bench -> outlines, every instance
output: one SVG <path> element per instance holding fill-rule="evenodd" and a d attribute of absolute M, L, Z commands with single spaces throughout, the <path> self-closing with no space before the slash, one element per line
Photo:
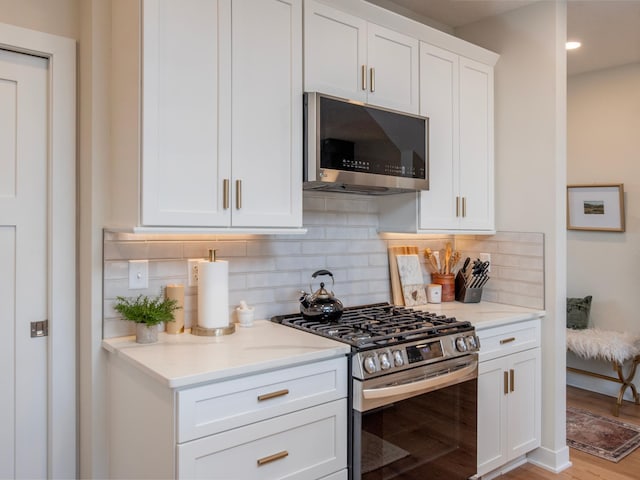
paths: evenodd
<path fill-rule="evenodd" d="M 567 371 L 592 376 L 597 378 L 616 382 L 621 384 L 613 412 L 614 416 L 618 416 L 625 391 L 630 388 L 636 405 L 640 405 L 640 397 L 633 381 L 637 367 L 640 362 L 640 337 L 626 333 L 591 328 L 580 330 L 576 330 L 567 328 L 567 349 L 581 358 L 588 359 L 597 359 L 611 362 L 618 378 L 567 366 Z M 632 361 L 626 376 L 623 371 L 623 364 Z"/>

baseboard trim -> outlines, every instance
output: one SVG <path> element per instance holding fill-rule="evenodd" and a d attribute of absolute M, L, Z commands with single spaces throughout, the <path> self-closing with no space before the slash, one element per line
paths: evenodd
<path fill-rule="evenodd" d="M 564 447 L 556 451 L 551 450 L 544 447 L 540 447 L 528 454 L 527 457 L 528 462 L 546 470 L 557 474 L 572 466 L 569 456 L 569 447 L 565 445 Z"/>

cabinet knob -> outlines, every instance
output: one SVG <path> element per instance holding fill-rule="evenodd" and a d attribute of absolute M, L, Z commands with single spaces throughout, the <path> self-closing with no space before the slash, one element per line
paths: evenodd
<path fill-rule="evenodd" d="M 459 217 L 460 215 L 460 197 L 458 196 L 456 196 L 456 217 Z"/>
<path fill-rule="evenodd" d="M 466 217 L 466 197 L 462 197 L 462 217 Z"/>
<path fill-rule="evenodd" d="M 238 179 L 237 181 L 236 179 L 236 209 L 239 209 L 238 210 L 242 208 L 242 181 Z"/>

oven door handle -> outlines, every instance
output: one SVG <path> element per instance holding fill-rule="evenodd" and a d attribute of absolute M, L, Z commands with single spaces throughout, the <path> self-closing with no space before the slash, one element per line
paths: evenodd
<path fill-rule="evenodd" d="M 438 376 L 409 383 L 362 390 L 363 399 L 377 399 L 409 394 L 436 389 L 456 384 L 469 379 L 477 378 L 477 361 L 456 371 Z"/>

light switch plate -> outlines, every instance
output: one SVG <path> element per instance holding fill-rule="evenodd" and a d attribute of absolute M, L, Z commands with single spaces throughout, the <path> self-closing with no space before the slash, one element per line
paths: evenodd
<path fill-rule="evenodd" d="M 144 289 L 148 288 L 148 282 L 149 278 L 148 269 L 148 260 L 129 260 L 129 289 Z"/>

